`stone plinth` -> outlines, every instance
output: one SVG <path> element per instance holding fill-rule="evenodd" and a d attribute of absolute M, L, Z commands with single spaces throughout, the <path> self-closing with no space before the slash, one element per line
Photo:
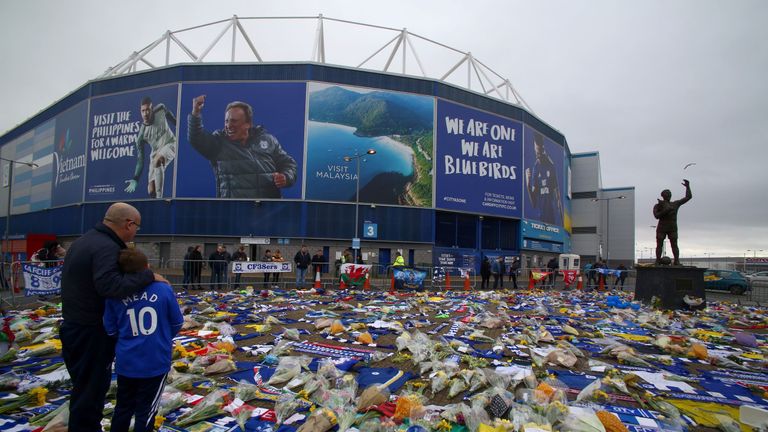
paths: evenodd
<path fill-rule="evenodd" d="M 706 298 L 704 282 L 704 268 L 677 266 L 650 266 L 650 267 L 637 267 L 637 277 L 635 291 L 635 300 L 639 300 L 646 304 L 650 304 L 652 297 L 656 296 L 660 301 L 659 306 L 665 309 L 687 309 L 691 308 L 683 301 L 684 296 L 697 297 L 705 300 L 698 308 L 702 308 L 706 306 Z"/>

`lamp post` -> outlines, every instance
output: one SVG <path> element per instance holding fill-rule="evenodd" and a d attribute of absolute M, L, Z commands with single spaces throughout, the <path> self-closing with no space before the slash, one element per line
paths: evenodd
<path fill-rule="evenodd" d="M 2 261 L 5 262 L 5 253 L 4 246 L 9 240 L 12 198 L 13 176 L 13 170 L 14 164 L 18 164 L 25 165 L 31 168 L 38 168 L 37 164 L 33 162 L 27 162 L 0 157 L 0 161 L 8 162 L 8 191 L 7 208 L 3 241 L 0 245 L 0 256 L 2 256 Z M 9 251 L 10 247 L 8 247 Z"/>
<path fill-rule="evenodd" d="M 613 200 L 621 200 L 627 197 L 623 195 L 614 197 L 596 198 L 591 199 L 592 202 L 606 201 L 607 212 L 606 225 L 606 267 L 610 268 L 609 264 L 610 260 L 610 202 Z"/>
<path fill-rule="evenodd" d="M 344 156 L 343 159 L 346 163 L 356 159 L 356 186 L 355 219 L 354 232 L 353 237 L 359 239 L 359 233 L 358 229 L 359 223 L 359 195 L 360 187 L 359 189 L 360 177 L 360 159 L 367 155 L 372 155 L 376 154 L 376 150 L 372 149 L 368 149 L 365 153 L 359 154 L 357 150 L 355 150 L 355 154 L 351 156 Z M 357 255 L 355 258 L 355 262 L 357 262 Z"/>

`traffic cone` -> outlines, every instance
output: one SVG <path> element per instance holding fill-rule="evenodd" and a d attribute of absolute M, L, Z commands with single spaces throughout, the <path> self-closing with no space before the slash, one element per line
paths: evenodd
<path fill-rule="evenodd" d="M 469 270 L 468 272 L 467 270 L 466 275 L 464 278 L 464 289 L 465 291 L 469 291 L 470 289 L 470 281 Z"/>
<path fill-rule="evenodd" d="M 339 287 L 342 291 L 343 290 L 347 289 L 347 284 L 345 282 L 343 277 L 340 278 L 340 283 Z"/>
<path fill-rule="evenodd" d="M 528 288 L 529 290 L 533 290 L 535 287 L 535 282 L 532 274 L 530 274 L 529 277 L 529 281 Z"/>
<path fill-rule="evenodd" d="M 583 288 L 583 282 L 582 277 L 583 276 L 579 275 L 577 281 L 577 285 L 576 289 L 578 290 L 582 290 Z"/>
<path fill-rule="evenodd" d="M 445 288 L 446 290 L 450 290 L 451 281 L 449 272 L 446 272 L 445 279 Z"/>
<path fill-rule="evenodd" d="M 395 282 L 394 273 L 391 277 L 391 284 L 389 294 L 391 295 L 395 295 Z"/>
<path fill-rule="evenodd" d="M 366 273 L 364 282 L 363 287 L 364 290 L 370 290 L 371 286 L 370 287 L 370 282 L 369 278 L 370 274 L 368 273 Z"/>
<path fill-rule="evenodd" d="M 315 275 L 314 288 L 317 289 L 321 288 L 321 279 L 320 272 L 318 271 L 316 271 Z"/>
<path fill-rule="evenodd" d="M 605 277 L 604 279 L 603 275 L 598 275 L 599 283 L 599 290 L 604 290 L 605 288 Z"/>

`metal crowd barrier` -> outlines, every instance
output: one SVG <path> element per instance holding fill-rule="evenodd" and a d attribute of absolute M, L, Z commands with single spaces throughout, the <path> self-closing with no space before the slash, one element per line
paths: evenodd
<path fill-rule="evenodd" d="M 288 290 L 297 288 L 295 271 L 280 273 L 276 281 L 273 274 L 266 281 L 263 273 L 241 274 L 239 279 L 232 271 L 231 262 L 211 262 L 207 260 L 193 261 L 176 259 L 162 261 L 151 260 L 150 266 L 164 276 L 176 289 L 193 290 L 220 290 L 243 289 L 250 286 L 255 289 L 283 289 Z M 603 277 L 603 289 L 634 292 L 636 277 L 636 270 L 625 270 L 626 276 L 622 287 L 621 280 L 612 275 L 601 275 L 597 272 L 580 270 L 572 284 L 566 287 L 562 272 L 534 284 L 536 288 L 548 290 L 577 289 L 581 277 L 581 287 L 585 290 L 600 289 L 600 277 Z M 452 266 L 420 266 L 416 267 L 427 272 L 424 282 L 424 289 L 429 291 L 462 290 L 481 290 L 482 277 L 474 271 Z M 15 306 L 26 298 L 22 265 L 31 261 L 0 262 L 0 302 Z M 768 286 L 754 286 L 743 295 L 732 295 L 726 292 L 708 291 L 715 298 L 721 298 L 739 303 L 768 304 Z M 392 287 L 393 273 L 392 265 L 371 264 L 367 287 L 372 290 L 389 291 Z M 334 262 L 324 262 L 319 265 L 329 271 L 321 273 L 319 284 L 321 288 L 339 288 L 340 278 Z M 517 287 L 524 290 L 529 286 L 529 277 L 532 271 L 540 272 L 548 269 L 538 268 L 520 268 L 517 272 Z M 315 286 L 315 269 L 311 266 L 306 272 L 304 290 Z M 508 270 L 503 276 L 502 289 L 511 289 L 513 282 Z M 220 264 L 225 268 L 220 277 L 213 277 L 211 264 Z M 493 289 L 494 280 L 492 275 L 489 282 L 489 289 Z M 33 301 L 38 297 L 27 297 Z"/>

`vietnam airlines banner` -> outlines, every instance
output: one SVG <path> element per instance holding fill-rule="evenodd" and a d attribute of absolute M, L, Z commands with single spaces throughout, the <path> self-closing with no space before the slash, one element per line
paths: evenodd
<path fill-rule="evenodd" d="M 58 206 L 81 202 L 85 177 L 86 143 L 87 102 L 83 102 L 60 114 L 56 117 L 54 130 L 53 179 L 51 205 Z"/>

